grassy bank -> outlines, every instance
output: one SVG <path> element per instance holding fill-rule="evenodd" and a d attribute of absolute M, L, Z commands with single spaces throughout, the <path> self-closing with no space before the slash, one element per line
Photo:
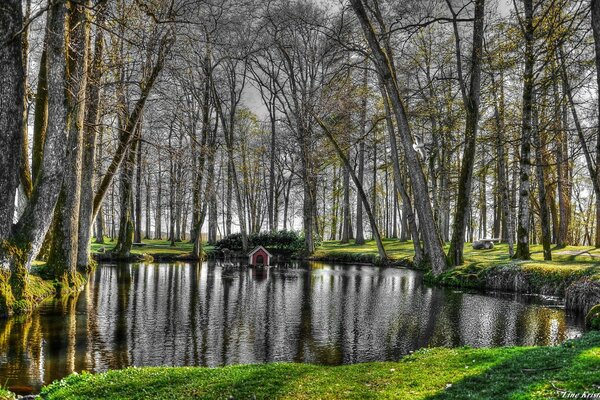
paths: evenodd
<path fill-rule="evenodd" d="M 509 258 L 507 244 L 500 244 L 489 250 L 474 250 L 468 242 L 464 251 L 465 264 L 450 270 L 438 278 L 429 280 L 446 285 L 476 288 L 489 288 L 564 296 L 566 288 L 572 283 L 582 280 L 600 282 L 600 250 L 592 247 L 571 246 L 553 251 L 553 261 L 543 261 L 542 245 L 531 245 L 532 260 L 526 261 L 513 260 Z M 363 245 L 355 245 L 354 243 L 342 244 L 336 241 L 326 241 L 314 254 L 314 259 L 350 262 L 372 262 L 377 263 L 379 259 L 375 242 L 369 241 Z M 387 239 L 383 242 L 389 258 L 394 262 L 413 259 L 413 243 Z"/>
<path fill-rule="evenodd" d="M 42 396 L 47 399 L 222 399 L 279 398 L 300 399 L 319 398 L 324 399 L 371 398 L 426 399 L 502 399 L 540 399 L 559 398 L 561 390 L 576 393 L 600 393 L 600 332 L 591 332 L 583 337 L 556 347 L 519 347 L 482 349 L 464 348 L 453 349 L 443 348 L 423 349 L 396 362 L 380 362 L 331 367 L 305 364 L 273 364 L 234 366 L 219 368 L 169 367 L 135 368 L 98 374 L 72 375 L 43 389 Z"/>
<path fill-rule="evenodd" d="M 175 261 L 179 259 L 184 259 L 191 254 L 194 245 L 188 241 L 175 242 L 174 246 L 167 240 L 162 240 L 144 239 L 142 242 L 144 246 L 134 245 L 131 250 L 132 258 L 144 258 L 153 259 L 157 261 Z M 91 251 L 95 258 L 100 258 L 104 254 L 109 253 L 116 244 L 116 240 L 111 241 L 110 238 L 105 238 L 105 243 L 100 244 L 93 242 L 91 244 Z M 211 250 L 212 246 L 202 246 L 205 253 Z"/>

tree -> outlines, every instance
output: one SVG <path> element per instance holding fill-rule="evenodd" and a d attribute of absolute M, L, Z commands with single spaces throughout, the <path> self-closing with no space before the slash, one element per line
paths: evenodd
<path fill-rule="evenodd" d="M 390 100 L 399 132 L 411 180 L 411 184 L 415 198 L 423 238 L 428 260 L 435 275 L 438 275 L 447 268 L 446 260 L 441 241 L 435 223 L 424 176 L 417 153 L 414 148 L 414 143 L 410 131 L 405 108 L 397 81 L 393 53 L 390 46 L 382 47 L 362 0 L 351 0 L 351 4 L 360 23 L 372 53 L 373 61 L 376 67 L 378 74 Z M 385 26 L 380 26 L 381 30 L 385 32 Z"/>
<path fill-rule="evenodd" d="M 530 180 L 531 170 L 531 149 L 533 114 L 534 78 L 534 66 L 535 62 L 534 47 L 534 33 L 535 29 L 533 21 L 533 0 L 524 0 L 524 20 L 521 24 L 521 28 L 523 33 L 525 42 L 524 59 L 523 85 L 522 106 L 522 127 L 520 151 L 520 164 L 519 175 L 520 179 L 519 190 L 519 202 L 517 232 L 517 248 L 514 257 L 520 259 L 527 260 L 531 258 L 529 246 L 529 240 L 531 219 L 530 212 L 530 192 L 531 184 Z"/>
<path fill-rule="evenodd" d="M 64 172 L 63 160 L 65 156 L 67 139 L 67 114 L 65 94 L 66 75 L 65 36 L 66 7 L 64 3 L 58 2 L 49 7 L 46 27 L 48 112 L 48 121 L 43 150 L 43 154 L 30 199 L 17 223 L 13 227 L 2 226 L 3 250 L 0 254 L 0 261 L 5 281 L 10 282 L 10 293 L 6 290 L 0 294 L 0 307 L 3 314 L 10 313 L 15 300 L 23 300 L 31 308 L 32 297 L 28 289 L 28 275 L 31 263 L 38 254 L 51 221 L 54 208 L 58 198 Z M 15 43 L 3 41 L 1 57 L 17 57 L 13 65 L 7 60 L 10 72 L 7 80 L 15 94 L 22 94 L 22 71 L 20 43 L 18 33 L 22 26 L 22 8 L 14 2 L 12 9 L 2 9 L 10 12 L 10 16 L 3 15 L 8 32 L 12 32 L 11 38 L 19 44 L 18 52 Z M 15 136 L 8 144 L 14 146 L 15 154 L 20 154 L 20 143 L 22 131 L 22 113 L 16 111 L 11 119 L 3 116 L 1 131 L 11 132 Z M 0 202 L 4 204 L 12 198 L 11 185 L 16 185 L 18 178 L 18 158 L 13 165 L 16 169 L 6 171 L 10 180 L 2 181 L 2 185 L 7 188 L 7 198 Z M 14 97 L 13 101 L 18 103 L 12 110 L 21 111 L 22 104 L 21 97 Z M 10 206 L 3 205 L 2 213 L 7 213 Z M 12 221 L 12 214 L 6 214 L 8 221 Z M 9 104 L 4 99 L 3 104 Z M 11 111 L 10 104 L 7 111 Z"/>
<path fill-rule="evenodd" d="M 454 266 L 463 264 L 463 252 L 468 213 L 470 203 L 473 169 L 475 158 L 476 143 L 479 117 L 479 112 L 481 77 L 481 67 L 483 55 L 484 7 L 484 0 L 476 0 L 475 5 L 473 32 L 473 40 L 470 70 L 470 84 L 467 90 L 462 70 L 460 39 L 456 20 L 457 16 L 449 0 L 446 0 L 453 16 L 453 23 L 456 46 L 457 72 L 466 115 L 465 142 L 460 174 L 458 195 L 456 202 L 456 208 L 448 257 L 449 265 Z"/>

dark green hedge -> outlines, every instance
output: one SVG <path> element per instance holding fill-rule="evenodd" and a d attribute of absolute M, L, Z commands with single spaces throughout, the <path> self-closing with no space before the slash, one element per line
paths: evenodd
<path fill-rule="evenodd" d="M 260 245 L 264 247 L 271 252 L 282 254 L 289 255 L 302 251 L 304 244 L 304 237 L 297 232 L 293 231 L 284 230 L 275 232 L 262 232 L 248 235 L 249 249 L 252 249 Z M 228 236 L 217 242 L 215 246 L 215 250 L 220 251 L 224 249 L 228 249 L 235 252 L 242 252 L 242 241 L 240 232 Z"/>

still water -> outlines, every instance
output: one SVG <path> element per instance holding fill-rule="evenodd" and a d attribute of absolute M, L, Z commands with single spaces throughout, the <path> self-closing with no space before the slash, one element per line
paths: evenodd
<path fill-rule="evenodd" d="M 75 371 L 103 371 L 131 366 L 182 365 L 219 366 L 229 364 L 281 361 L 339 364 L 383 360 L 395 360 L 411 351 L 427 346 L 482 346 L 555 344 L 582 333 L 582 321 L 565 313 L 560 300 L 530 296 L 470 293 L 455 290 L 424 286 L 421 273 L 412 270 L 318 263 L 301 264 L 265 270 L 228 268 L 214 261 L 202 264 L 138 264 L 102 265 L 97 268 L 83 291 L 76 298 L 46 301 L 32 316 L 0 321 L 0 383 L 19 392 L 37 392 L 41 386 Z"/>

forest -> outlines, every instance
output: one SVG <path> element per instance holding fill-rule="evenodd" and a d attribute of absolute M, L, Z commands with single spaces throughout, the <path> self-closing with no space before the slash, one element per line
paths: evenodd
<path fill-rule="evenodd" d="M 102 243 L 105 235 L 117 241 L 114 251 L 127 255 L 133 243 L 146 238 L 193 241 L 197 256 L 203 240 L 212 245 L 217 239 L 239 231 L 242 235 L 267 230 L 302 230 L 306 253 L 312 253 L 320 240 L 415 239 L 415 257 L 426 259 L 436 271 L 462 264 L 464 242 L 487 237 L 502 238 L 516 258 L 528 259 L 530 243 L 542 243 L 546 252 L 569 244 L 600 246 L 597 159 L 600 149 L 597 131 L 598 121 L 596 46 L 600 28 L 587 1 L 562 1 L 502 3 L 418 1 L 401 4 L 319 4 L 311 2 L 126 2 L 20 3 L 4 7 L 2 120 L 3 130 L 2 219 L 6 254 L 21 253 L 3 258 L 8 271 L 21 263 L 26 271 L 40 254 L 48 258 L 57 276 L 88 266 L 90 237 Z M 441 243 L 452 243 L 446 257 Z"/>
<path fill-rule="evenodd" d="M 241 257 L 270 235 L 295 235 L 300 242 L 294 257 L 307 260 L 335 245 L 361 252 L 370 245 L 378 265 L 388 265 L 398 261 L 389 251 L 400 243 L 412 267 L 427 271 L 427 278 L 443 284 L 471 272 L 469 254 L 481 239 L 497 244 L 493 254 L 514 265 L 528 265 L 535 253 L 550 267 L 586 252 L 589 270 L 559 270 L 554 294 L 574 299 L 585 313 L 600 302 L 600 280 L 593 251 L 600 246 L 600 0 L 266 0 L 5 0 L 0 5 L 0 312 L 4 316 L 32 311 L 48 295 L 77 296 L 101 259 L 137 263 L 135 247 L 185 248 L 185 261 L 198 261 L 215 256 L 228 238 L 239 238 Z M 569 293 L 568 284 L 583 277 L 585 282 Z"/>

